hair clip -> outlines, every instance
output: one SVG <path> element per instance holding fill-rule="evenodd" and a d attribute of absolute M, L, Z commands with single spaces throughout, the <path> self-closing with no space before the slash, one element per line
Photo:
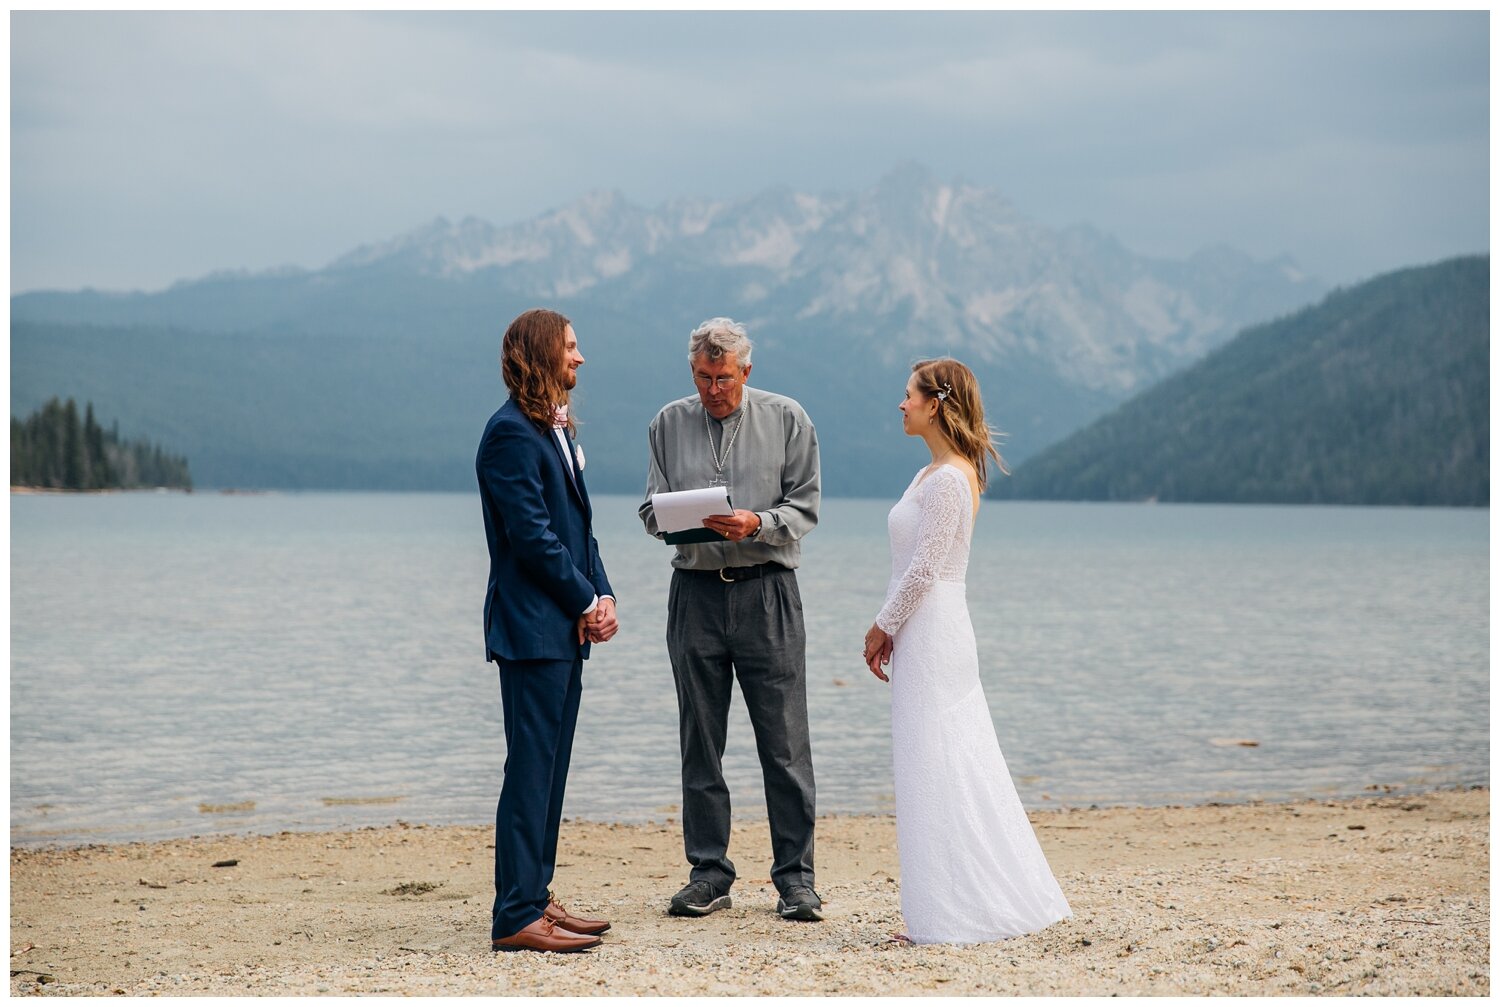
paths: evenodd
<path fill-rule="evenodd" d="M 952 391 L 951 385 L 946 382 L 944 382 L 941 389 L 936 392 L 936 397 L 941 401 L 945 401 L 947 397 Z"/>

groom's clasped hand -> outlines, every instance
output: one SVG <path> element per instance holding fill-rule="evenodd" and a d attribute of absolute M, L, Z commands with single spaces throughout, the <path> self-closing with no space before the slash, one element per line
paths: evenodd
<path fill-rule="evenodd" d="M 577 623 L 578 642 L 581 646 L 584 642 L 598 643 L 607 642 L 615 636 L 619 628 L 619 623 L 614 602 L 612 598 L 602 598 L 593 611 L 580 616 Z"/>

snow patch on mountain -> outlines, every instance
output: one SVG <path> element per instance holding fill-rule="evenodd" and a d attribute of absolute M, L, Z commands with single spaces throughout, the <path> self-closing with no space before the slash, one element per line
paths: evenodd
<path fill-rule="evenodd" d="M 776 221 L 762 233 L 749 235 L 749 244 L 727 254 L 722 261 L 737 265 L 753 265 L 779 271 L 789 268 L 802 247 L 790 221 Z"/>

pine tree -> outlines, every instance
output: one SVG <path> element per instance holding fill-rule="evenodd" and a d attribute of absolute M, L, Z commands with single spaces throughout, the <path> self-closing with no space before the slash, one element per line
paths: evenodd
<path fill-rule="evenodd" d="M 88 488 L 97 489 L 109 487 L 113 482 L 104 449 L 103 431 L 96 421 L 91 401 L 86 406 L 84 431 L 89 472 Z"/>
<path fill-rule="evenodd" d="M 71 397 L 65 406 L 63 437 L 64 445 L 62 485 L 66 488 L 83 488 L 86 484 L 86 462 L 84 440 L 75 401 Z"/>

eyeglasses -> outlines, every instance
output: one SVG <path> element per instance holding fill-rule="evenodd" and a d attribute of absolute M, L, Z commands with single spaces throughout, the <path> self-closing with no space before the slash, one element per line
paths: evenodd
<path fill-rule="evenodd" d="M 698 386 L 705 389 L 712 388 L 721 391 L 727 390 L 739 381 L 738 377 L 730 375 L 713 378 L 706 375 L 694 374 L 694 380 Z"/>

